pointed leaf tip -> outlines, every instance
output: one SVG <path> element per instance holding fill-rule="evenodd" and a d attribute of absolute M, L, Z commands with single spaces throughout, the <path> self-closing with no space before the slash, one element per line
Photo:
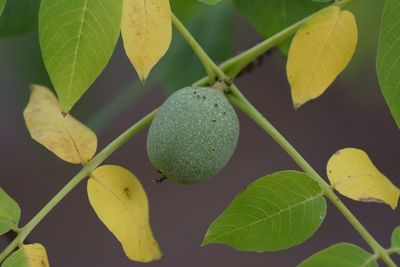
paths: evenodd
<path fill-rule="evenodd" d="M 56 91 L 61 104 L 61 109 L 65 112 L 69 112 L 75 104 L 83 95 L 102 72 L 109 61 L 113 52 L 119 36 L 120 31 L 122 8 L 122 0 L 105 1 L 101 0 L 41 0 L 39 12 L 39 38 L 43 59 L 51 81 Z"/>
<path fill-rule="evenodd" d="M 149 212 L 147 196 L 142 186 L 137 178 L 127 170 L 118 166 L 108 165 L 97 168 L 92 174 L 88 181 L 87 188 L 90 203 L 99 218 L 121 243 L 126 254 L 129 259 L 140 262 L 150 262 L 162 258 L 162 253 L 157 242 L 154 238 L 149 221 Z"/>
<path fill-rule="evenodd" d="M 146 0 L 124 0 L 122 19 L 121 32 L 126 53 L 138 74 L 142 82 L 146 80 L 151 70 L 167 51 L 170 45 L 172 38 L 172 15 L 169 0 L 160 0 L 156 1 Z"/>
<path fill-rule="evenodd" d="M 359 149 L 353 148 L 346 148 L 336 152 L 329 160 L 327 164 L 327 175 L 333 187 L 340 193 L 345 196 L 358 201 L 384 203 L 390 205 L 394 210 L 397 206 L 400 193 L 399 189 L 384 175 L 378 170 L 365 152 Z"/>

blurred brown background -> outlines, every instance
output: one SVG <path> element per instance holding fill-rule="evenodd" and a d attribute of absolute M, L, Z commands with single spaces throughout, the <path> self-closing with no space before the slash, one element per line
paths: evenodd
<path fill-rule="evenodd" d="M 195 186 L 183 186 L 168 181 L 158 186 L 151 181 L 157 174 L 148 161 L 145 146 L 147 131 L 142 132 L 107 160 L 105 164 L 119 164 L 134 172 L 141 180 L 149 196 L 153 229 L 166 257 L 147 266 L 216 266 L 294 266 L 308 256 L 332 244 L 339 242 L 352 242 L 368 249 L 365 243 L 330 203 L 326 220 L 316 235 L 302 245 L 288 250 L 274 253 L 256 253 L 240 252 L 222 245 L 211 245 L 203 248 L 199 247 L 205 232 L 212 221 L 245 186 L 261 176 L 280 170 L 298 168 L 284 152 L 250 120 L 240 114 L 241 127 L 240 143 L 232 160 L 220 174 L 209 182 Z M 349 146 L 362 148 L 367 151 L 380 170 L 399 185 L 400 165 L 398 161 L 400 148 L 400 135 L 381 95 L 375 72 L 375 51 L 383 1 L 366 0 L 351 7 L 356 14 L 359 25 L 360 37 L 359 49 L 349 67 L 322 97 L 309 103 L 296 112 L 292 108 L 289 88 L 285 74 L 285 58 L 278 53 L 269 56 L 261 67 L 239 79 L 237 83 L 244 93 L 254 104 L 287 138 L 321 174 L 325 176 L 325 165 L 330 156 L 338 149 Z M 63 162 L 31 139 L 24 125 L 22 112 L 29 96 L 28 84 L 33 82 L 48 84 L 41 62 L 36 31 L 16 37 L 0 39 L 0 146 L 0 186 L 18 201 L 22 209 L 22 223 L 26 223 L 80 168 Z M 98 219 L 87 201 L 85 181 L 55 208 L 28 238 L 30 242 L 41 242 L 47 249 L 51 266 L 60 267 L 82 267 L 143 266 L 127 260 L 119 244 Z M 126 58 L 120 41 L 113 57 L 107 68 L 74 109 L 73 114 L 84 122 L 88 122 L 97 132 L 101 149 L 127 128 L 162 102 L 166 96 L 162 83 L 156 83 L 155 87 L 149 83 L 142 94 L 123 93 L 137 76 Z M 355 202 L 345 199 L 346 203 L 368 229 L 383 245 L 388 246 L 392 229 L 400 223 L 400 214 L 385 205 Z M 260 41 L 261 37 L 251 28 L 247 21 L 235 14 L 235 32 L 234 51 L 241 51 Z M 116 105 L 123 110 L 114 118 L 109 114 L 103 118 L 97 114 L 109 108 L 108 104 L 120 94 L 127 94 L 123 98 L 130 103 L 125 109 L 123 102 Z M 185 75 L 184 70 L 174 69 L 174 76 Z M 0 247 L 6 246 L 7 238 L 1 238 Z"/>

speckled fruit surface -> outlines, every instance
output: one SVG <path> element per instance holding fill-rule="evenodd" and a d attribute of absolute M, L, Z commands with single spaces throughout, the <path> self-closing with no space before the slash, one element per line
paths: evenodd
<path fill-rule="evenodd" d="M 184 184 L 193 184 L 205 181 L 217 174 L 226 164 L 231 157 L 237 145 L 239 134 L 239 124 L 237 116 L 233 108 L 227 100 L 223 93 L 213 88 L 201 87 L 186 87 L 174 93 L 163 103 L 150 126 L 147 142 L 147 148 L 149 159 L 158 171 L 166 178 Z"/>

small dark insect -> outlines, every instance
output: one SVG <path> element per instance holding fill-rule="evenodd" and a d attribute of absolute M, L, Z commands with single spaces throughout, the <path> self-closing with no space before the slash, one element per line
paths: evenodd
<path fill-rule="evenodd" d="M 265 57 L 267 57 L 271 55 L 277 51 L 277 49 L 276 48 L 272 48 L 260 56 L 258 57 L 244 68 L 237 76 L 238 77 L 240 77 L 246 74 L 250 73 L 255 69 L 263 65 Z"/>
<path fill-rule="evenodd" d="M 168 179 L 167 177 L 162 174 L 160 176 L 154 179 L 153 180 L 154 183 L 159 184 L 160 184 L 164 181 Z"/>

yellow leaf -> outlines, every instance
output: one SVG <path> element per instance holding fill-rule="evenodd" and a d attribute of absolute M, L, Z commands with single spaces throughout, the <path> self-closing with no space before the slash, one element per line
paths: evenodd
<path fill-rule="evenodd" d="M 77 164 L 86 162 L 92 158 L 96 151 L 97 147 L 97 137 L 91 130 L 67 113 L 63 115 L 58 100 L 50 90 L 45 87 L 37 85 L 32 85 L 30 99 L 28 104 L 24 111 L 24 117 L 26 125 L 33 139 L 43 145 L 60 158 L 68 162 Z"/>
<path fill-rule="evenodd" d="M 360 149 L 352 148 L 346 148 L 336 152 L 330 159 L 327 164 L 327 174 L 331 184 L 341 194 L 354 200 L 369 202 L 374 202 L 385 203 L 389 205 L 394 209 L 396 208 L 400 194 L 400 190 L 385 176 L 376 168 L 366 153 Z"/>
<path fill-rule="evenodd" d="M 40 244 L 30 244 L 28 245 L 24 245 L 18 250 L 5 260 L 2 267 L 48 267 L 50 266 L 45 248 Z"/>
<path fill-rule="evenodd" d="M 356 22 L 353 14 L 348 11 L 343 11 L 336 6 L 332 6 L 320 11 L 308 20 L 298 31 L 293 40 L 288 54 L 287 71 L 288 79 L 291 86 L 292 96 L 293 103 L 296 109 L 308 101 L 319 97 L 345 68 L 351 59 L 356 49 L 358 35 Z"/>
<path fill-rule="evenodd" d="M 126 53 L 133 65 L 142 81 L 146 79 L 150 71 L 166 52 L 170 46 L 172 35 L 171 8 L 168 0 L 124 0 L 122 20 L 121 31 Z"/>
<path fill-rule="evenodd" d="M 142 262 L 148 262 L 160 259 L 162 254 L 156 241 L 153 236 L 149 221 L 148 200 L 145 192 L 142 186 L 136 177 L 127 170 L 121 167 L 109 165 L 97 168 L 92 174 L 89 180 L 87 189 L 90 202 L 96 213 L 100 219 L 121 243 L 126 254 L 131 260 Z"/>

